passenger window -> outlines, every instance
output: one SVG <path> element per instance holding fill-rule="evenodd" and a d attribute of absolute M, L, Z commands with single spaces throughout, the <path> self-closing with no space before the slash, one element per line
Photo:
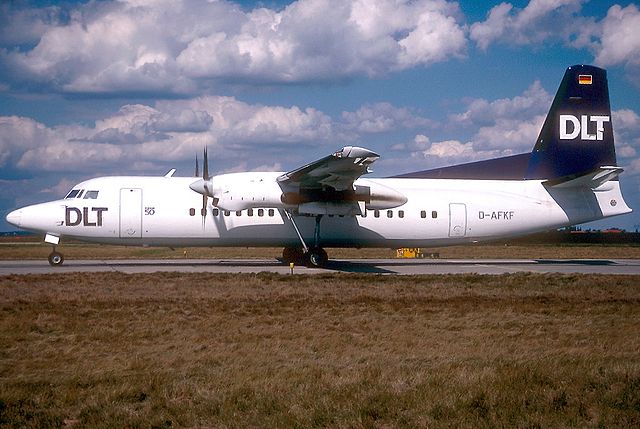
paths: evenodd
<path fill-rule="evenodd" d="M 236 211 L 236 216 L 239 217 L 240 217 L 242 212 L 240 211 Z"/>
<path fill-rule="evenodd" d="M 400 218 L 404 218 L 404 211 L 402 210 L 401 209 L 398 213 L 398 217 Z"/>
<path fill-rule="evenodd" d="M 432 211 L 432 213 L 431 217 L 434 219 L 436 219 L 438 216 L 437 211 Z"/>
<path fill-rule="evenodd" d="M 213 216 L 218 216 L 219 214 L 219 209 L 215 208 L 212 211 Z"/>
<path fill-rule="evenodd" d="M 420 213 L 420 217 L 424 219 L 425 218 L 427 217 L 425 209 L 424 211 L 423 209 Z"/>
<path fill-rule="evenodd" d="M 247 210 L 247 215 L 251 217 L 252 215 L 253 217 L 253 208 L 252 210 L 251 208 Z"/>
<path fill-rule="evenodd" d="M 388 210 L 387 212 L 387 216 L 388 218 L 392 218 L 393 216 L 393 212 L 392 210 Z"/>
<path fill-rule="evenodd" d="M 264 209 L 258 209 L 258 216 L 260 217 L 264 216 Z"/>
<path fill-rule="evenodd" d="M 275 212 L 274 213 L 274 209 L 269 209 L 268 211 L 268 215 L 269 217 L 273 217 Z"/>
<path fill-rule="evenodd" d="M 189 213 L 190 216 L 195 216 L 195 208 L 190 208 Z"/>
<path fill-rule="evenodd" d="M 78 195 L 80 191 L 81 190 L 75 189 L 69 192 L 65 198 L 65 199 L 69 199 L 76 198 L 77 194 Z"/>
<path fill-rule="evenodd" d="M 380 217 L 380 213 L 379 210 L 374 210 L 374 216 L 375 218 L 379 218 Z"/>
<path fill-rule="evenodd" d="M 84 199 L 97 199 L 99 191 L 91 190 L 93 191 L 87 191 L 84 196 Z"/>
<path fill-rule="evenodd" d="M 224 212 L 224 216 L 228 216 L 226 217 L 230 216 L 231 212 L 230 214 L 230 211 L 226 210 Z"/>

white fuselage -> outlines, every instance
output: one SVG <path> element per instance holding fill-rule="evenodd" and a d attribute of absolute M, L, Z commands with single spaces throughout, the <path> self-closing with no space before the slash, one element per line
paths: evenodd
<path fill-rule="evenodd" d="M 188 177 L 103 177 L 82 182 L 73 189 L 83 190 L 81 198 L 68 198 L 22 208 L 11 213 L 6 220 L 24 229 L 53 235 L 109 244 L 162 246 L 271 246 L 294 247 L 300 245 L 300 241 L 284 211 L 286 206 L 280 202 L 281 192 L 275 180 L 281 173 L 240 173 L 233 177 L 239 193 L 226 197 L 240 199 L 242 210 L 227 211 L 213 207 L 209 198 L 205 217 L 201 214 L 203 197 L 188 187 L 196 179 Z M 612 180 L 593 190 L 588 188 L 549 189 L 539 180 L 474 180 L 382 178 L 356 180 L 355 185 L 379 185 L 397 191 L 406 197 L 406 203 L 391 209 L 367 209 L 364 215 L 324 215 L 321 221 L 320 245 L 326 247 L 404 247 L 437 246 L 489 240 L 502 237 L 515 236 L 594 220 L 630 212 L 621 195 L 618 181 Z M 296 215 L 295 220 L 304 239 L 314 241 L 315 216 Z"/>

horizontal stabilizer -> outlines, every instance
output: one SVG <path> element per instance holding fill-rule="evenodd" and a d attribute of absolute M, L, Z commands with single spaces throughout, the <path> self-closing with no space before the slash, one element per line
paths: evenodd
<path fill-rule="evenodd" d="M 623 168 L 615 166 L 602 166 L 584 175 L 577 177 L 570 177 L 545 181 L 543 184 L 548 187 L 559 188 L 586 188 L 595 189 L 607 182 L 615 179 L 623 172 Z"/>

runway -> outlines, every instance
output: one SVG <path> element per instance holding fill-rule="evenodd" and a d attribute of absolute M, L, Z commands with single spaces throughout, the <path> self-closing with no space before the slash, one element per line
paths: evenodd
<path fill-rule="evenodd" d="M 535 260 L 497 259 L 492 260 L 402 259 L 355 259 L 353 260 L 333 260 L 323 269 L 295 266 L 293 270 L 294 274 L 315 274 L 329 272 L 367 273 L 397 275 L 442 274 L 454 274 L 471 273 L 493 275 L 524 272 L 533 273 L 640 275 L 640 259 L 587 259 L 561 260 L 555 259 Z M 45 261 L 0 261 L 0 275 L 21 274 L 46 274 L 80 272 L 89 273 L 102 272 L 139 273 L 172 272 L 244 273 L 271 272 L 285 274 L 291 274 L 290 267 L 274 259 L 174 259 L 170 260 L 152 259 L 143 260 L 67 260 L 62 266 L 52 267 Z"/>

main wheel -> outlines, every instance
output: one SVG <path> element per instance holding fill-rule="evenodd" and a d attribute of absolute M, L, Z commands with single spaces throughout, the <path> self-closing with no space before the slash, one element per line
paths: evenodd
<path fill-rule="evenodd" d="M 50 253 L 48 257 L 48 261 L 51 266 L 58 266 L 63 264 L 64 260 L 64 256 L 60 253 L 56 251 L 54 251 Z"/>
<path fill-rule="evenodd" d="M 321 248 L 313 248 L 309 250 L 308 257 L 309 265 L 315 267 L 323 267 L 327 264 L 328 260 L 328 256 L 325 250 Z"/>

